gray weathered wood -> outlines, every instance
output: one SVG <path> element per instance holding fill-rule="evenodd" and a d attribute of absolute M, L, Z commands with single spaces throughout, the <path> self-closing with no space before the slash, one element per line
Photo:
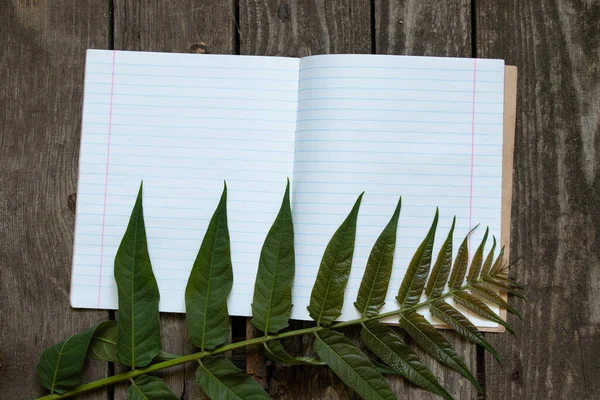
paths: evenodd
<path fill-rule="evenodd" d="M 600 3 L 593 1 L 477 1 L 477 47 L 479 57 L 505 58 L 507 64 L 518 65 L 519 71 L 512 221 L 511 255 L 523 259 L 510 273 L 527 286 L 528 303 L 522 304 L 524 322 L 509 317 L 516 328 L 516 335 L 487 335 L 504 359 L 501 365 L 486 356 L 486 385 L 489 399 L 600 399 L 600 301 L 600 102 Z"/>
<path fill-rule="evenodd" d="M 400 0 L 377 0 L 375 3 L 376 51 L 380 54 L 418 55 L 467 57 L 471 56 L 471 24 L 470 1 L 466 0 L 439 1 L 433 0 L 420 1 Z M 423 362 L 427 363 L 432 371 L 451 395 L 458 399 L 476 399 L 477 391 L 465 378 L 434 361 L 428 356 L 421 352 Z M 465 360 L 473 373 L 477 370 L 476 347 L 453 332 L 442 332 Z M 396 392 L 402 397 L 424 399 L 436 399 L 435 395 L 416 389 L 401 379 L 394 379 L 392 383 Z"/>
<path fill-rule="evenodd" d="M 427 0 L 375 0 L 375 9 L 376 52 L 380 54 L 414 55 L 421 56 L 469 57 L 472 53 L 471 44 L 471 0 L 449 0 L 445 1 Z"/>
<path fill-rule="evenodd" d="M 232 54 L 234 50 L 234 19 L 233 6 L 226 1 L 190 0 L 173 2 L 144 0 L 146 1 L 116 0 L 114 18 L 114 41 L 116 50 L 133 50 L 166 52 Z M 188 354 L 194 351 L 188 339 L 184 314 L 161 314 L 161 344 L 166 351 L 178 354 Z M 164 371 L 161 375 L 176 394 L 183 399 L 193 399 L 206 398 L 195 381 L 196 364 L 192 363 Z M 126 399 L 126 387 L 123 386 L 115 391 L 115 399 Z"/>
<path fill-rule="evenodd" d="M 300 57 L 316 54 L 341 53 L 371 53 L 371 38 L 369 2 L 365 0 L 319 0 L 311 1 L 305 0 L 285 2 L 269 0 L 240 0 L 240 44 L 241 54 L 270 55 Z"/>
<path fill-rule="evenodd" d="M 0 324 L 0 397 L 7 399 L 31 398 L 47 393 L 40 385 L 36 373 L 36 365 L 43 349 L 107 318 L 107 312 L 74 310 L 70 308 L 69 294 L 74 222 L 73 207 L 69 208 L 69 197 L 76 189 L 81 113 L 83 74 L 85 51 L 88 47 L 105 48 L 109 47 L 109 1 L 79 1 L 16 0 L 2 3 L 0 14 L 0 69 L 2 76 L 0 86 Z M 84 377 L 88 380 L 101 378 L 107 375 L 107 364 L 93 361 Z M 87 398 L 94 399 L 107 399 L 107 390 L 100 390 Z"/>

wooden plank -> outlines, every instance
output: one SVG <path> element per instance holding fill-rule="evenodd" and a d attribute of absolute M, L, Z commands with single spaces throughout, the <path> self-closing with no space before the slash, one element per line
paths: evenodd
<path fill-rule="evenodd" d="M 83 70 L 86 47 L 109 48 L 110 1 L 14 0 L 3 3 L 0 15 L 0 35 L 2 83 L 0 87 L 0 226 L 0 375 L 1 398 L 9 399 L 33 398 L 47 393 L 39 383 L 35 367 L 43 349 L 56 343 L 107 318 L 107 312 L 74 310 L 70 308 L 69 293 L 73 244 L 74 214 L 73 202 L 69 205 L 69 199 L 76 189 L 83 86 Z M 89 362 L 85 380 L 99 379 L 107 375 L 107 363 Z M 107 399 L 107 391 L 100 390 L 86 397 L 90 399 Z"/>
<path fill-rule="evenodd" d="M 378 54 L 471 57 L 471 17 L 469 0 L 438 1 L 434 0 L 415 1 L 401 0 L 375 0 L 375 27 L 376 36 L 375 47 Z M 430 357 L 421 352 L 423 361 L 427 363 L 442 385 L 457 399 L 477 399 L 477 390 L 461 376 L 433 361 Z M 474 373 L 477 369 L 477 354 L 476 347 L 453 332 L 443 331 L 442 333 L 453 345 Z M 427 392 L 417 389 L 400 379 L 391 379 L 396 392 L 402 397 L 422 399 L 436 399 L 437 397 Z"/>
<path fill-rule="evenodd" d="M 524 322 L 509 317 L 516 329 L 516 335 L 487 335 L 504 359 L 503 365 L 486 357 L 486 384 L 489 399 L 527 399 L 600 398 L 600 349 L 597 345 L 600 338 L 600 252 L 600 107 L 600 3 L 588 1 L 570 3 L 554 1 L 530 2 L 497 0 L 477 2 L 477 47 L 479 57 L 505 58 L 506 62 L 519 68 L 516 141 L 515 148 L 511 254 L 524 260 L 511 270 L 511 275 L 527 286 L 528 303 L 518 305 L 523 311 Z"/>
<path fill-rule="evenodd" d="M 375 0 L 375 30 L 376 34 L 375 46 L 377 54 L 392 54 L 426 56 L 471 57 L 471 0 L 448 0 L 444 1 L 428 0 L 417 1 L 403 0 Z"/>
<path fill-rule="evenodd" d="M 283 3 L 278 1 L 240 0 L 239 8 L 240 28 L 240 46 L 241 54 L 302 57 L 314 54 L 341 53 L 370 53 L 371 47 L 370 10 L 367 2 L 363 0 L 310 1 L 306 0 Z M 347 399 L 356 397 L 332 374 L 324 367 L 284 367 L 272 364 L 264 359 L 264 353 L 259 347 L 248 349 L 246 361 L 247 371 L 266 387 L 270 395 L 276 399 Z M 286 348 L 294 354 L 311 354 L 312 338 L 309 336 L 285 341 Z M 291 326 L 298 329 L 312 324 L 307 322 L 292 321 Z M 247 337 L 253 337 L 259 333 L 247 322 Z"/>
<path fill-rule="evenodd" d="M 133 50 L 165 52 L 230 54 L 234 52 L 235 45 L 233 5 L 225 1 L 199 0 L 188 0 L 175 2 L 146 0 L 142 1 L 115 0 L 114 29 L 115 50 Z M 161 314 L 161 342 L 165 351 L 177 354 L 188 354 L 195 351 L 188 339 L 184 314 Z M 195 381 L 196 364 L 192 363 L 164 371 L 161 375 L 180 399 L 202 399 L 206 398 Z M 115 399 L 127 399 L 126 386 L 115 389 Z"/>
<path fill-rule="evenodd" d="M 364 0 L 303 0 L 288 2 L 283 2 L 272 0 L 240 0 L 239 5 L 240 31 L 240 44 L 241 54 L 269 55 L 301 57 L 317 54 L 340 53 L 371 53 L 370 11 L 368 2 Z"/>

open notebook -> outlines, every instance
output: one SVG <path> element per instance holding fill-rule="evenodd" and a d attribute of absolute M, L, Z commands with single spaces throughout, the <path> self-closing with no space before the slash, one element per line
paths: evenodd
<path fill-rule="evenodd" d="M 497 60 L 360 55 L 333 55 L 292 58 L 151 53 L 89 50 L 87 56 L 71 297 L 72 307 L 117 309 L 117 291 L 113 276 L 114 257 L 128 221 L 141 179 L 144 183 L 144 208 L 150 256 L 161 294 L 160 311 L 183 312 L 185 285 L 209 220 L 216 206 L 226 179 L 228 186 L 228 211 L 234 279 L 228 307 L 231 315 L 250 315 L 253 287 L 261 245 L 278 211 L 288 176 L 292 183 L 292 203 L 296 243 L 296 276 L 294 286 L 292 319 L 309 319 L 306 307 L 325 246 L 362 191 L 366 192 L 359 211 L 355 255 L 341 320 L 358 317 L 353 305 L 370 249 L 391 216 L 399 196 L 403 198 L 393 275 L 384 311 L 397 308 L 394 299 L 410 258 L 429 228 L 437 205 L 440 209 L 438 249 L 453 217 L 457 215 L 456 241 L 477 223 L 499 236 L 502 214 L 504 62 Z M 480 327 L 494 329 L 498 324 L 472 318 Z M 481 228 L 472 237 L 474 246 L 485 231 Z"/>

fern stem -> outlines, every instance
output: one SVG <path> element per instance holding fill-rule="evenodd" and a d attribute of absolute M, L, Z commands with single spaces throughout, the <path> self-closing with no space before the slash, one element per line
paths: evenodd
<path fill-rule="evenodd" d="M 36 399 L 39 400 L 56 400 L 69 398 L 104 387 L 130 380 L 138 376 L 155 372 L 182 364 L 200 360 L 205 357 L 222 353 L 249 346 L 261 344 L 276 340 L 308 334 L 316 333 L 326 329 L 335 329 L 362 324 L 366 322 L 390 317 L 417 310 L 443 298 L 449 297 L 458 292 L 471 288 L 472 284 L 480 282 L 478 281 L 464 285 L 457 289 L 453 289 L 435 298 L 431 298 L 412 306 L 380 314 L 370 317 L 357 319 L 336 323 L 326 327 L 318 326 L 285 332 L 273 335 L 259 337 L 225 345 L 209 351 L 203 351 L 179 357 L 169 360 L 154 364 L 144 368 L 140 368 L 84 384 L 77 387 L 71 391 L 61 394 L 52 394 Z"/>

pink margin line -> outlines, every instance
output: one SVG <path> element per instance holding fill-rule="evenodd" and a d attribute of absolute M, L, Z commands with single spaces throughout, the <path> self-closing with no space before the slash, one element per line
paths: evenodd
<path fill-rule="evenodd" d="M 472 106 L 472 120 L 471 129 L 472 133 L 471 138 L 472 139 L 471 146 L 471 154 L 470 177 L 470 185 L 469 208 L 469 233 L 472 229 L 472 203 L 473 186 L 474 164 L 474 153 L 475 131 L 475 122 L 476 100 L 476 79 L 477 59 L 473 59 L 473 83 Z M 467 310 L 467 318 L 470 319 L 471 318 L 471 314 L 470 310 Z M 469 236 L 469 243 L 468 247 L 471 248 L 471 236 Z M 469 261 L 469 268 L 470 266 L 470 259 Z"/>
<path fill-rule="evenodd" d="M 100 308 L 101 291 L 103 260 L 104 233 L 105 231 L 105 220 L 107 200 L 108 176 L 109 169 L 110 149 L 111 138 L 112 118 L 113 93 L 114 89 L 115 63 L 116 52 L 113 50 L 112 67 L 111 88 L 110 97 L 109 116 L 107 149 L 106 166 L 105 179 L 104 196 L 102 220 L 101 238 L 100 259 L 100 265 L 99 278 L 98 291 L 97 308 Z"/>
<path fill-rule="evenodd" d="M 469 211 L 469 232 L 472 228 L 472 202 L 473 186 L 474 164 L 474 153 L 475 131 L 475 123 L 476 101 L 476 77 L 477 59 L 474 59 L 473 72 L 473 83 L 472 106 L 472 122 L 471 126 L 472 134 L 471 153 L 470 176 L 470 188 Z"/>

